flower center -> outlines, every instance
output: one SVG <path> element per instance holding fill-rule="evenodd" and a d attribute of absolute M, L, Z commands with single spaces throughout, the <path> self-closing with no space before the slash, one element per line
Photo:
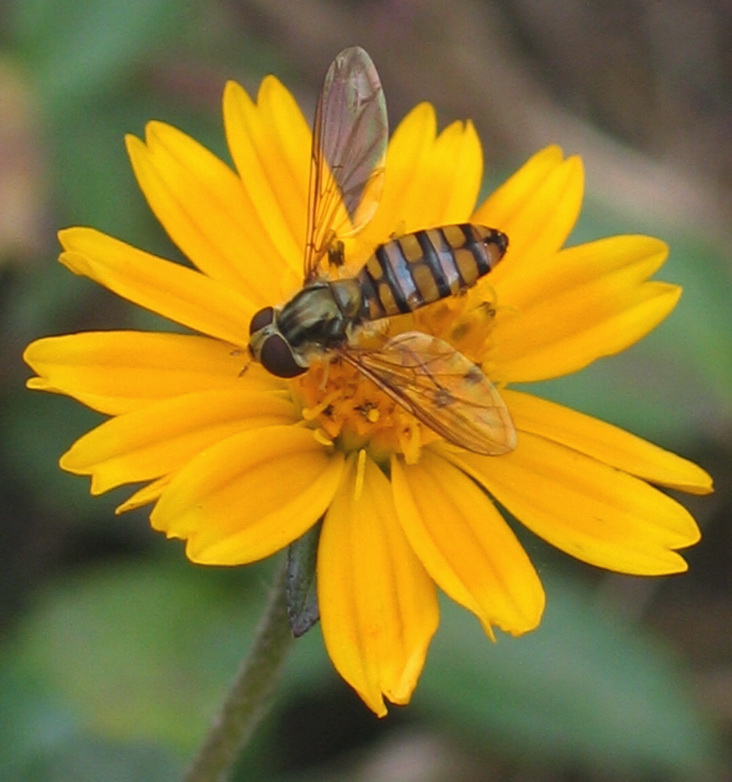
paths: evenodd
<path fill-rule="evenodd" d="M 333 441 L 345 452 L 366 449 L 374 460 L 380 463 L 387 461 L 392 452 L 403 453 L 409 462 L 418 460 L 421 445 L 436 437 L 385 392 L 350 364 L 340 359 L 331 360 L 326 356 L 320 361 L 314 362 L 307 373 L 292 381 L 301 400 L 303 419 L 321 430 L 327 439 Z"/>
<path fill-rule="evenodd" d="M 440 438 L 438 434 L 418 421 L 414 415 L 394 400 L 387 390 L 363 374 L 353 365 L 341 358 L 327 355 L 312 363 L 306 373 L 290 381 L 293 395 L 299 403 L 303 419 L 311 426 L 322 433 L 323 438 L 347 452 L 364 449 L 376 463 L 387 463 L 392 453 L 401 453 L 409 464 L 419 460 L 421 447 Z M 490 346 L 489 339 L 495 316 L 493 305 L 470 294 L 446 299 L 410 314 L 391 319 L 385 326 L 384 333 L 373 333 L 366 329 L 354 340 L 359 351 L 378 350 L 389 338 L 405 331 L 416 330 L 438 337 L 474 362 L 483 363 Z"/>

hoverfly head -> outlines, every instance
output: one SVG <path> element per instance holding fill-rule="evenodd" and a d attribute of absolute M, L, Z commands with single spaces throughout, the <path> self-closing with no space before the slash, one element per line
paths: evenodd
<path fill-rule="evenodd" d="M 250 324 L 250 339 L 248 349 L 252 358 L 263 366 L 267 371 L 276 376 L 286 378 L 294 377 L 305 372 L 307 368 L 302 366 L 298 363 L 291 347 L 280 331 L 277 322 L 278 310 L 272 307 L 267 307 L 258 311 L 253 317 Z"/>

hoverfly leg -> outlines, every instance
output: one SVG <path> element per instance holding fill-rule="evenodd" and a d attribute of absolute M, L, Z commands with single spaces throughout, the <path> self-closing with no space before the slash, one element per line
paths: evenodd
<path fill-rule="evenodd" d="M 488 320 L 494 320 L 496 316 L 497 312 L 496 306 L 493 302 L 485 300 L 478 305 L 478 309 L 483 316 Z"/>
<path fill-rule="evenodd" d="M 245 362 L 243 366 L 240 370 L 238 374 L 239 378 L 243 377 L 248 370 L 251 365 L 252 361 L 251 355 L 247 355 Z M 245 352 L 240 349 L 236 349 L 238 350 L 232 351 L 232 355 L 239 355 Z"/>
<path fill-rule="evenodd" d="M 329 370 L 331 362 L 327 360 L 323 362 L 324 364 L 323 374 L 320 385 L 320 391 L 324 392 L 327 386 L 328 381 L 329 377 Z"/>
<path fill-rule="evenodd" d="M 406 224 L 404 220 L 400 220 L 397 224 L 393 231 L 390 234 L 388 239 L 393 240 L 405 235 L 407 233 L 406 228 Z"/>

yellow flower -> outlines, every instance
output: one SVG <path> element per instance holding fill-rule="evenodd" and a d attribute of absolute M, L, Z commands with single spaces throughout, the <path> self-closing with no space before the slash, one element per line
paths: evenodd
<path fill-rule="evenodd" d="M 223 115 L 234 171 L 187 135 L 159 121 L 148 124 L 145 141 L 126 139 L 136 177 L 154 214 L 194 268 L 177 265 L 86 227 L 60 232 L 65 266 L 196 333 L 91 332 L 41 339 L 29 346 L 24 357 L 37 374 L 28 386 L 73 397 L 110 418 L 77 441 L 61 459 L 63 469 L 90 477 L 94 495 L 127 483 L 144 483 L 118 510 L 123 511 L 153 502 L 152 527 L 184 541 L 193 562 L 234 566 L 258 560 L 285 548 L 323 518 L 316 570 L 323 636 L 334 666 L 378 715 L 386 713 L 385 700 L 408 703 L 438 623 L 437 587 L 476 615 L 491 637 L 493 627 L 518 635 L 538 626 L 545 598 L 538 576 L 497 504 L 551 544 L 585 562 L 625 573 L 656 575 L 683 571 L 687 566 L 676 550 L 698 541 L 698 528 L 686 509 L 651 484 L 702 494 L 711 491 L 711 479 L 700 467 L 608 424 L 510 387 L 564 375 L 632 345 L 665 318 L 679 300 L 680 288 L 648 279 L 666 259 L 667 247 L 655 238 L 622 235 L 562 250 L 579 212 L 583 185 L 582 162 L 552 146 L 540 152 L 475 209 L 482 173 L 482 149 L 472 124 L 456 122 L 437 135 L 433 107 L 420 104 L 403 120 L 390 141 L 382 206 L 351 249 L 356 255 L 407 231 L 467 221 L 496 227 L 510 236 L 510 248 L 501 264 L 469 292 L 394 320 L 394 332 L 415 329 L 440 337 L 481 366 L 500 390 L 517 430 L 517 447 L 502 456 L 483 456 L 446 443 L 349 366 L 316 362 L 303 376 L 281 380 L 247 359 L 250 319 L 259 308 L 286 301 L 302 284 L 311 133 L 291 94 L 273 77 L 266 78 L 255 103 L 237 83 L 226 86 Z"/>

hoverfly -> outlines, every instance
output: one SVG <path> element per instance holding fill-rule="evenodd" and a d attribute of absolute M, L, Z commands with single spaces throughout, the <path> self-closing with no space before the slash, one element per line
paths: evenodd
<path fill-rule="evenodd" d="M 400 332 L 375 350 L 355 345 L 354 336 L 368 323 L 411 311 L 466 290 L 500 261 L 507 247 L 507 237 L 498 230 L 468 223 L 438 227 L 407 234 L 376 247 L 356 276 L 339 278 L 337 271 L 344 263 L 343 239 L 356 234 L 373 218 L 378 206 L 384 179 L 388 129 L 385 101 L 374 63 L 363 49 L 355 47 L 342 51 L 330 66 L 317 104 L 313 133 L 303 288 L 285 305 L 263 308 L 251 318 L 249 351 L 253 359 L 274 375 L 287 378 L 304 373 L 315 358 L 326 356 L 349 363 L 420 421 L 448 441 L 480 454 L 497 455 L 513 450 L 517 438 L 509 412 L 495 387 L 476 364 L 439 338 L 417 331 Z"/>

